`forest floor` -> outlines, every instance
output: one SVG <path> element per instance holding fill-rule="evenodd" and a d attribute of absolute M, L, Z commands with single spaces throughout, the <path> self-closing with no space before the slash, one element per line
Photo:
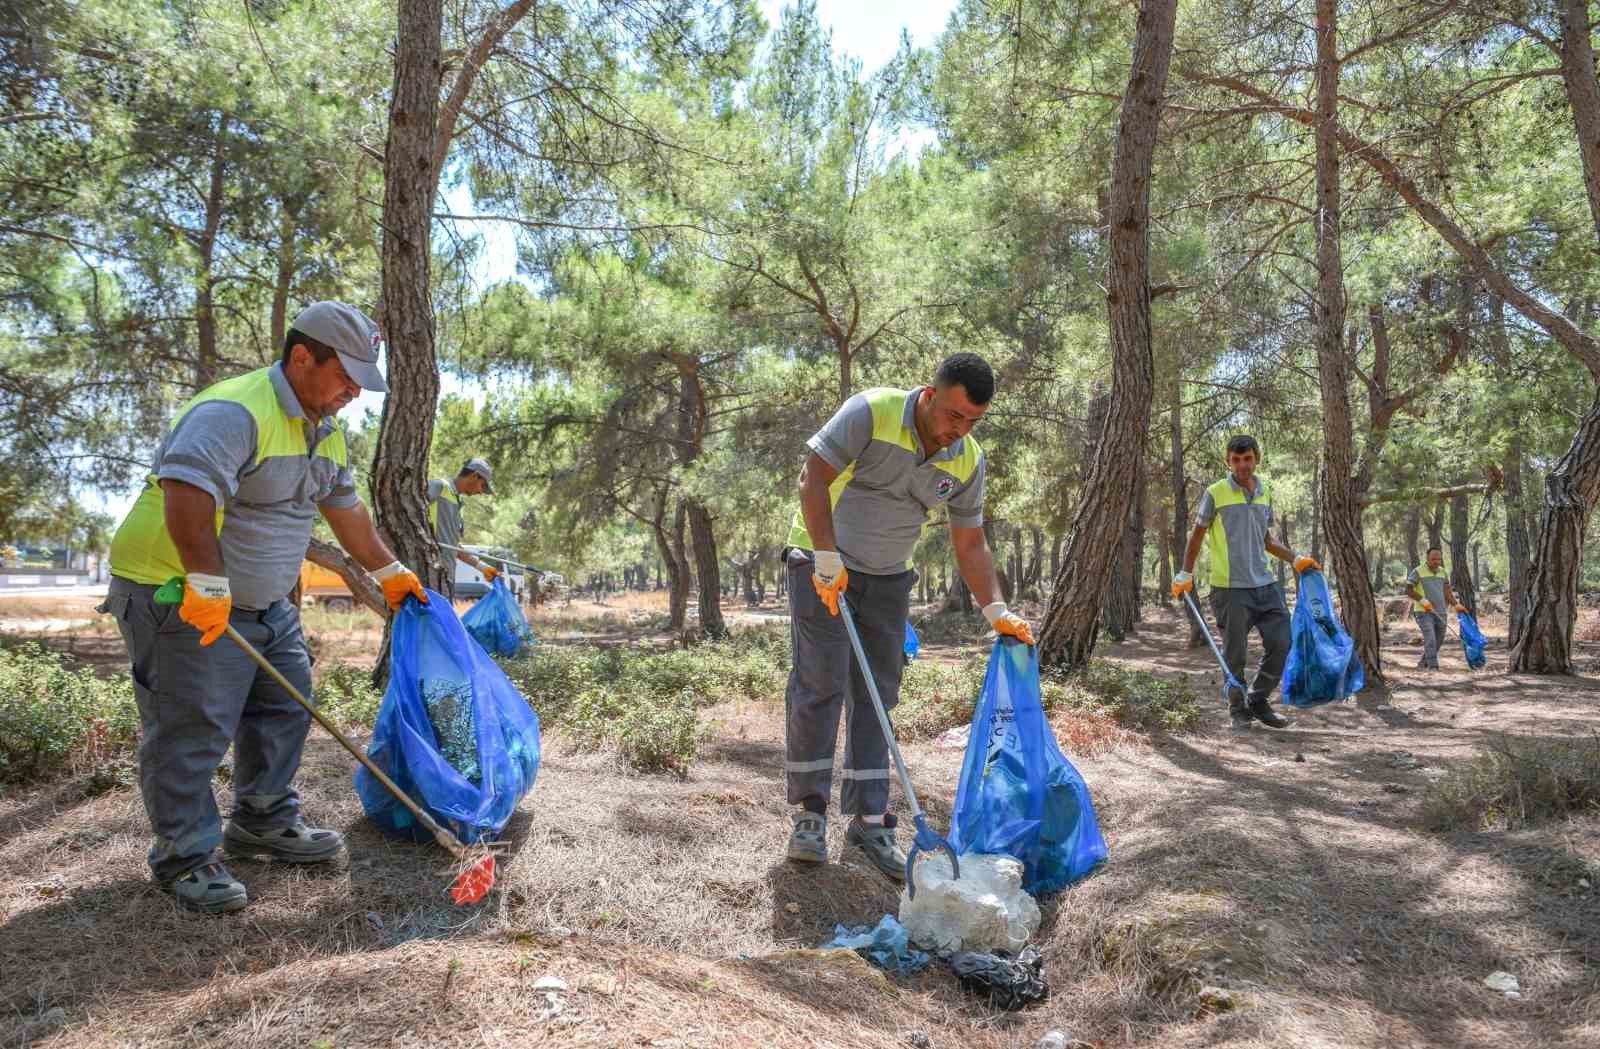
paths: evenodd
<path fill-rule="evenodd" d="M 1452 644 L 1435 673 L 1416 670 L 1415 628 L 1406 620 L 1385 634 L 1389 683 L 1350 702 L 1294 713 L 1291 729 L 1229 733 L 1219 701 L 1199 732 L 1126 740 L 1075 761 L 1091 788 L 1111 852 L 1105 869 L 1049 904 L 1039 938 L 1052 994 L 1042 1006 L 1001 1014 L 964 992 L 941 966 L 909 979 L 888 979 L 851 955 L 803 953 L 832 937 L 835 924 L 867 924 L 897 909 L 897 891 L 843 850 L 843 820 L 829 825 L 834 862 L 814 870 L 785 863 L 781 703 L 733 702 L 709 711 L 715 734 L 686 779 L 630 772 L 606 755 L 573 751 L 551 732 L 538 783 L 511 824 L 498 885 L 482 907 L 452 908 L 440 853 L 384 839 L 364 818 L 349 784 L 354 762 L 314 729 L 298 783 L 309 817 L 348 836 L 348 861 L 326 869 L 236 863 L 252 894 L 249 909 L 227 918 L 186 915 L 146 879 L 147 827 L 136 790 L 59 781 L 0 794 L 0 1046 L 340 1046 L 1029 1047 L 1053 1028 L 1097 1046 L 1596 1047 L 1600 1031 L 1600 814 L 1509 831 L 1427 832 L 1418 816 L 1429 782 L 1503 733 L 1553 739 L 1600 732 L 1600 679 L 1511 677 L 1497 641 L 1486 670 L 1469 672 Z M 111 673 L 122 665 L 116 635 L 84 609 L 0 606 L 0 631 L 39 638 Z M 1179 619 L 1156 608 L 1133 639 L 1104 649 L 1106 658 L 1173 675 L 1190 674 L 1205 697 L 1217 695 L 1208 652 L 1184 650 Z M 536 631 L 587 641 L 638 634 L 660 617 L 648 599 L 626 608 L 579 605 L 538 614 Z M 906 752 L 934 824 L 947 827 L 962 751 L 927 741 Z M 371 624 L 317 615 L 307 621 L 323 658 L 370 658 L 378 634 Z M 983 647 L 929 648 L 932 659 L 983 658 Z M 1518 978 L 1520 998 L 1484 986 L 1497 970 Z M 569 988 L 554 998 L 534 985 L 552 974 Z M 1584 643 L 1582 668 L 1592 670 L 1600 647 Z M 742 616 L 781 617 L 773 606 Z"/>

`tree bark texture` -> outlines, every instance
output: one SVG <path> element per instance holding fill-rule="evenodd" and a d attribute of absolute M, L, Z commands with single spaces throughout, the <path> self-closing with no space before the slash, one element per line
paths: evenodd
<path fill-rule="evenodd" d="M 1367 562 L 1349 396 L 1351 365 L 1345 346 L 1346 303 L 1342 269 L 1341 150 L 1337 125 L 1340 66 L 1337 50 L 1337 0 L 1316 0 L 1317 111 L 1314 126 L 1316 146 L 1317 244 L 1318 290 L 1316 308 L 1317 357 L 1325 439 L 1322 500 L 1323 522 L 1335 567 L 1343 621 L 1356 644 L 1357 653 L 1370 677 L 1382 680 L 1379 621 Z"/>
<path fill-rule="evenodd" d="M 220 377 L 218 369 L 217 328 L 214 309 L 214 263 L 216 242 L 223 214 L 226 183 L 225 145 L 230 122 L 228 113 L 219 113 L 214 152 L 210 169 L 203 226 L 194 245 L 198 255 L 199 269 L 196 275 L 196 300 L 195 313 L 198 349 L 194 377 L 196 390 L 201 390 L 215 383 Z"/>
<path fill-rule="evenodd" d="M 1477 616 L 1476 594 L 1470 560 L 1469 511 L 1468 498 L 1465 494 L 1454 497 L 1450 502 L 1450 535 L 1451 585 L 1459 602 L 1467 607 L 1472 615 Z"/>
<path fill-rule="evenodd" d="M 1408 571 L 1422 563 L 1421 552 L 1419 548 L 1421 536 L 1421 513 L 1418 508 L 1414 507 L 1407 511 L 1403 521 L 1404 537 L 1407 557 L 1406 566 Z"/>
<path fill-rule="evenodd" d="M 1137 21 L 1129 80 L 1122 101 L 1111 179 L 1109 252 L 1107 280 L 1113 379 L 1109 412 L 1074 520 L 1062 572 L 1056 579 L 1040 637 L 1040 664 L 1068 668 L 1086 667 L 1092 655 L 1113 552 L 1123 530 L 1139 478 L 1153 391 L 1149 267 L 1149 191 L 1162 100 L 1165 95 L 1176 19 L 1177 0 L 1143 0 Z"/>
<path fill-rule="evenodd" d="M 1561 0 L 1562 30 L 1560 53 L 1563 82 L 1568 97 L 1583 169 L 1585 186 L 1597 242 L 1600 243 L 1600 83 L 1597 79 L 1596 64 L 1592 43 L 1588 0 Z"/>
<path fill-rule="evenodd" d="M 444 584 L 447 572 L 426 520 L 427 471 L 439 386 L 430 280 L 432 207 L 435 184 L 431 175 L 441 71 L 441 0 L 399 0 L 395 67 L 385 159 L 382 253 L 382 328 L 386 339 L 389 392 L 385 398 L 373 465 L 371 486 L 378 525 L 399 559 L 436 590 Z"/>
<path fill-rule="evenodd" d="M 350 590 L 355 599 L 386 621 L 390 614 L 381 590 L 358 564 L 334 544 L 314 538 L 309 543 L 306 559 L 339 575 Z"/>
<path fill-rule="evenodd" d="M 728 635 L 720 604 L 721 584 L 720 569 L 710 513 L 701 501 L 694 499 L 685 499 L 698 585 L 698 606 L 701 634 L 708 639 L 722 639 Z"/>
<path fill-rule="evenodd" d="M 1181 388 L 1175 381 L 1171 388 L 1169 415 L 1173 512 L 1171 539 L 1171 558 L 1174 572 L 1181 570 L 1192 525 L 1187 489 L 1186 460 L 1182 421 Z M 1197 649 L 1207 646 L 1207 628 L 1188 611 L 1187 602 L 1182 602 L 1185 618 L 1189 625 L 1186 648 Z"/>

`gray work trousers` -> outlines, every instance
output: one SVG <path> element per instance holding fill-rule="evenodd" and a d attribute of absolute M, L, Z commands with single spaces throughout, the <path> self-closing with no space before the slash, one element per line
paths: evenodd
<path fill-rule="evenodd" d="M 1279 684 L 1290 647 L 1291 640 L 1289 615 L 1280 591 L 1275 585 L 1252 588 L 1213 588 L 1209 594 L 1212 610 L 1222 632 L 1224 659 L 1234 677 L 1242 682 L 1244 678 L 1249 631 L 1255 628 L 1260 634 L 1264 650 L 1260 664 L 1249 688 L 1249 701 L 1266 700 Z"/>
<path fill-rule="evenodd" d="M 140 790 L 155 838 L 147 857 L 154 877 L 165 882 L 207 863 L 221 842 L 220 817 L 211 781 L 231 742 L 233 749 L 234 820 L 255 833 L 295 823 L 300 802 L 290 783 L 299 767 L 311 716 L 227 635 L 202 648 L 198 631 L 180 618 L 177 605 L 157 605 L 152 598 L 157 588 L 113 577 L 103 610 L 115 617 L 128 653 L 141 726 L 138 754 Z M 231 625 L 308 698 L 311 692 L 311 666 L 297 607 L 282 599 L 261 612 L 234 609 Z"/>
<path fill-rule="evenodd" d="M 1421 630 L 1424 648 L 1423 655 L 1418 667 L 1439 669 L 1438 656 L 1444 629 L 1444 622 L 1437 612 L 1416 612 L 1413 617 Z"/>
<path fill-rule="evenodd" d="M 888 748 L 841 618 L 831 614 L 814 591 L 812 562 L 787 562 L 787 581 L 791 621 L 792 667 L 786 692 L 786 778 L 788 803 L 824 814 L 831 795 L 835 748 L 841 709 L 845 717 L 845 754 L 841 770 L 840 811 L 849 816 L 887 813 L 891 770 Z M 903 666 L 905 630 L 916 572 L 909 571 L 885 577 L 850 571 L 845 594 L 886 712 L 897 704 Z"/>

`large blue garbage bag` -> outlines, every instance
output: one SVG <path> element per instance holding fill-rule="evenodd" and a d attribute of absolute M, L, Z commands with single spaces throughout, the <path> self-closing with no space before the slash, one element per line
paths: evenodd
<path fill-rule="evenodd" d="M 1037 897 L 1057 891 L 1089 875 L 1106 860 L 1107 850 L 1086 783 L 1061 751 L 1042 709 L 1036 648 L 1003 637 L 994 644 L 970 733 L 957 792 L 950 839 L 958 853 L 1009 854 L 1024 864 L 1023 888 Z"/>
<path fill-rule="evenodd" d="M 904 656 L 907 661 L 916 659 L 920 653 L 920 642 L 917 634 L 909 619 L 907 619 L 905 635 L 903 646 Z"/>
<path fill-rule="evenodd" d="M 1347 698 L 1365 687 L 1365 678 L 1354 641 L 1337 618 L 1325 577 L 1321 571 L 1309 570 L 1299 576 L 1297 601 L 1291 620 L 1291 645 L 1282 680 L 1283 703 L 1304 708 Z"/>
<path fill-rule="evenodd" d="M 470 639 L 447 599 L 430 590 L 427 605 L 409 599 L 394 617 L 390 658 L 390 677 L 367 752 L 372 761 L 435 818 L 466 843 L 494 837 L 503 829 L 521 797 L 533 787 L 541 758 L 538 717 L 491 657 Z M 408 811 L 364 768 L 357 768 L 354 785 L 367 815 L 385 831 L 424 841 L 431 840 Z"/>
<path fill-rule="evenodd" d="M 461 623 L 472 637 L 490 654 L 511 657 L 516 656 L 524 644 L 532 644 L 534 639 L 528 623 L 514 595 L 505 584 L 502 577 L 497 576 L 492 582 L 488 593 L 481 597 L 461 619 Z"/>
<path fill-rule="evenodd" d="M 1459 612 L 1457 618 L 1460 638 L 1468 666 L 1472 669 L 1480 669 L 1486 665 L 1486 639 L 1479 628 L 1473 616 L 1464 612 Z"/>

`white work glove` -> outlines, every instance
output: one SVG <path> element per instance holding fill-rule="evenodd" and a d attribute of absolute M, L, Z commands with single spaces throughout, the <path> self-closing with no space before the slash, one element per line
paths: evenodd
<path fill-rule="evenodd" d="M 848 583 L 848 573 L 845 568 L 840 554 L 835 550 L 815 550 L 813 554 L 813 584 L 819 598 L 832 615 L 839 615 L 838 603 Z"/>
<path fill-rule="evenodd" d="M 1194 588 L 1192 572 L 1187 571 L 1180 571 L 1175 575 L 1171 588 L 1171 593 L 1174 598 L 1181 598 L 1185 592 L 1192 592 Z"/>
<path fill-rule="evenodd" d="M 427 603 L 428 599 L 418 577 L 399 561 L 397 560 L 370 573 L 372 579 L 378 583 L 391 610 L 398 612 L 406 598 L 413 596 L 423 603 Z"/>
<path fill-rule="evenodd" d="M 1030 646 L 1034 644 L 1034 638 L 1028 624 L 1022 617 L 1010 612 L 1004 601 L 997 601 L 982 607 L 982 614 L 999 635 L 1013 637 Z"/>

